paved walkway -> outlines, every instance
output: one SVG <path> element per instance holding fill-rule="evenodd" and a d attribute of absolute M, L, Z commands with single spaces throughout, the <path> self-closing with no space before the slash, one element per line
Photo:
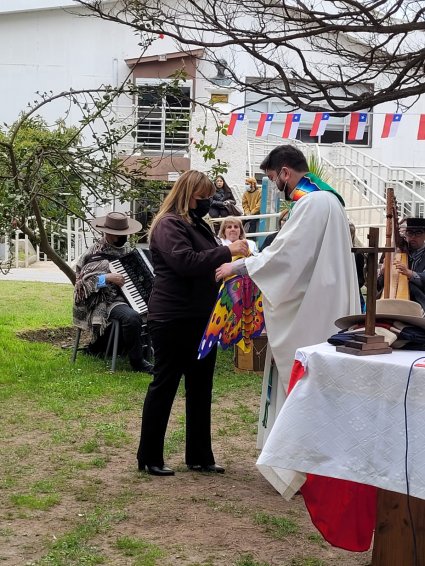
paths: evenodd
<path fill-rule="evenodd" d="M 0 273 L 0 281 L 30 281 L 39 282 L 62 283 L 72 284 L 70 281 L 65 275 L 56 265 L 49 261 L 50 262 L 37 262 L 26 268 L 12 268 L 7 275 Z"/>

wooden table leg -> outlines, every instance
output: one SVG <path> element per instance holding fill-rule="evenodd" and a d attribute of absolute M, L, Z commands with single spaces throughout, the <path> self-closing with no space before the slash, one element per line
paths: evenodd
<path fill-rule="evenodd" d="M 414 542 L 406 495 L 384 490 L 378 488 L 377 505 L 377 515 L 372 558 L 372 566 L 425 566 L 425 501 L 421 499 L 410 497 L 410 505 L 416 537 L 416 562 L 414 558 Z"/>

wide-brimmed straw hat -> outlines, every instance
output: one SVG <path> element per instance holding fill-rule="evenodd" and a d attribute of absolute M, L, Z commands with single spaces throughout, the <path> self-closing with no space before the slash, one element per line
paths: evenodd
<path fill-rule="evenodd" d="M 420 304 L 414 301 L 395 299 L 380 299 L 376 301 L 376 320 L 400 321 L 410 326 L 417 326 L 425 329 L 425 323 L 424 312 Z M 354 315 L 342 317 L 335 321 L 335 324 L 338 328 L 346 330 L 356 324 L 365 322 L 365 314 L 361 315 Z"/>
<path fill-rule="evenodd" d="M 121 212 L 110 212 L 105 216 L 99 217 L 89 221 L 92 227 L 96 230 L 100 232 L 116 235 L 127 235 L 136 233 L 140 231 L 142 227 L 142 223 L 130 218 L 125 214 Z"/>

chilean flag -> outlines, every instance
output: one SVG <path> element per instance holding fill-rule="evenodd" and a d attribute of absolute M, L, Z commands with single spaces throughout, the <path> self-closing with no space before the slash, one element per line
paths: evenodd
<path fill-rule="evenodd" d="M 421 114 L 419 124 L 417 138 L 419 140 L 425 140 L 425 114 Z"/>
<path fill-rule="evenodd" d="M 262 113 L 259 121 L 255 135 L 257 137 L 264 137 L 268 135 L 270 130 L 271 124 L 273 120 L 274 116 L 274 114 Z"/>
<path fill-rule="evenodd" d="M 316 113 L 316 114 L 312 128 L 310 132 L 310 137 L 322 136 L 325 131 L 328 122 L 330 117 L 330 113 Z"/>
<path fill-rule="evenodd" d="M 284 129 L 282 134 L 282 138 L 289 138 L 294 139 L 296 138 L 300 123 L 301 115 L 300 113 L 288 113 L 286 119 Z"/>
<path fill-rule="evenodd" d="M 363 138 L 367 121 L 367 113 L 352 113 L 351 116 L 350 125 L 349 129 L 348 140 L 352 141 L 357 140 L 362 140 Z"/>
<path fill-rule="evenodd" d="M 386 138 L 395 137 L 397 133 L 398 129 L 402 116 L 402 114 L 386 114 L 383 128 L 381 138 Z"/>
<path fill-rule="evenodd" d="M 231 136 L 237 137 L 240 133 L 243 122 L 245 117 L 245 113 L 232 113 L 231 116 L 226 135 Z"/>

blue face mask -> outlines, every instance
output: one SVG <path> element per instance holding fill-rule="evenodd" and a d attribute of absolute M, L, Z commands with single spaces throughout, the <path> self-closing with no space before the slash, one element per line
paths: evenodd
<path fill-rule="evenodd" d="M 203 217 L 209 212 L 211 203 L 211 199 L 210 198 L 206 198 L 204 199 L 197 199 L 196 202 L 196 208 L 192 210 L 196 215 L 197 217 L 201 218 Z"/>

